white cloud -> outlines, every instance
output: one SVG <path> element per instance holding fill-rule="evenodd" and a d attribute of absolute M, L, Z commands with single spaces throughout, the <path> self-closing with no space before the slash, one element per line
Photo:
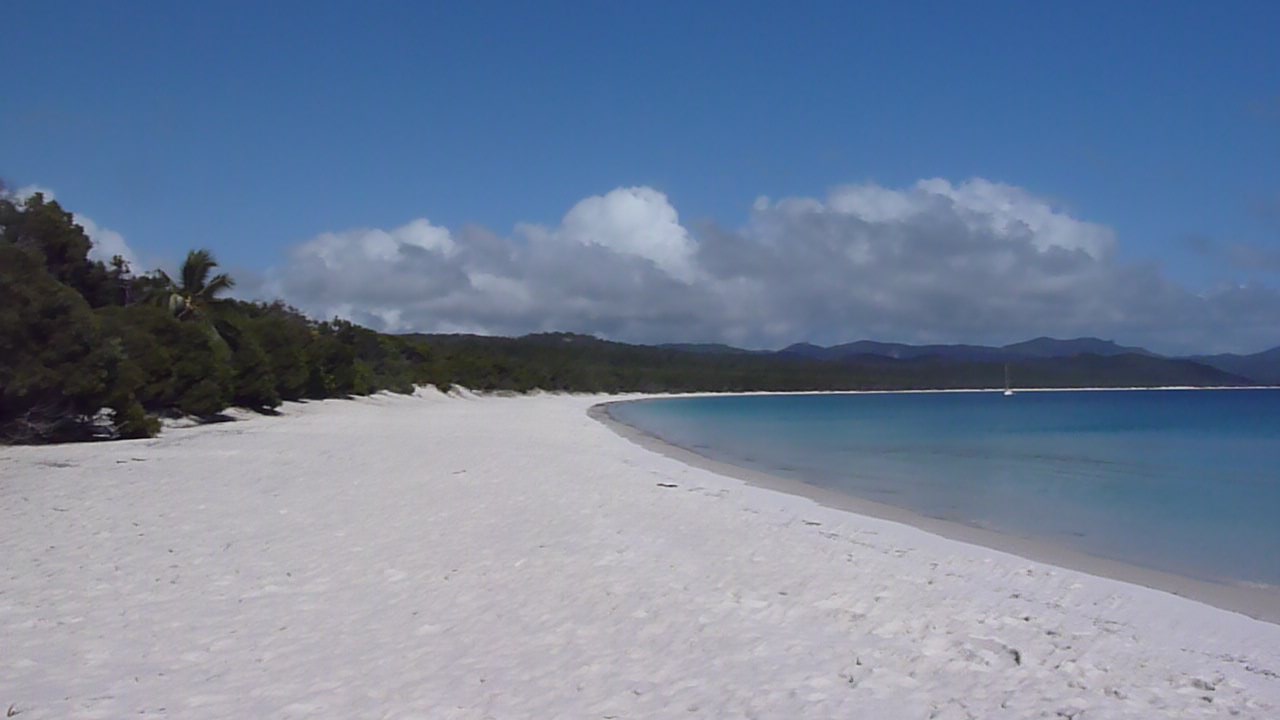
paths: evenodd
<path fill-rule="evenodd" d="M 423 250 L 447 256 L 456 249 L 450 233 L 447 229 L 432 225 L 424 219 L 418 219 L 393 230 L 367 229 L 322 234 L 298 247 L 293 253 L 296 258 L 313 259 L 331 268 L 339 268 L 354 259 L 368 258 L 383 262 L 394 263 L 400 259 L 403 253 Z"/>
<path fill-rule="evenodd" d="M 664 194 L 647 187 L 618 188 L 602 196 L 592 196 L 577 203 L 564 217 L 556 234 L 568 241 L 586 245 L 598 245 L 620 253 L 646 259 L 671 276 L 687 282 L 693 281 L 697 275 L 691 261 L 695 246 L 687 231 L 679 222 L 677 213 Z"/>
<path fill-rule="evenodd" d="M 971 180 L 956 187 L 941 178 L 918 182 L 917 187 L 919 191 L 950 199 L 956 206 L 969 212 L 971 221 L 985 225 L 995 232 L 1008 236 L 1016 236 L 1026 232 L 1030 241 L 1042 252 L 1053 247 L 1082 250 L 1099 259 L 1111 251 L 1115 241 L 1114 234 L 1109 228 L 1077 220 L 1040 199 L 1019 188 L 978 179 Z"/>
<path fill-rule="evenodd" d="M 18 202 L 24 201 L 28 198 L 38 193 L 42 194 L 46 200 L 55 200 L 55 193 L 50 189 L 36 185 L 26 185 L 11 192 L 10 196 Z"/>
<path fill-rule="evenodd" d="M 114 256 L 120 256 L 136 270 L 138 261 L 136 255 L 120 233 L 110 229 L 100 227 L 90 217 L 74 214 L 75 221 L 82 226 L 92 242 L 92 246 L 89 253 L 91 259 L 109 263 Z"/>
<path fill-rule="evenodd" d="M 288 301 L 323 316 L 337 314 L 390 330 L 459 331 L 511 334 L 551 330 L 587 332 L 639 342 L 718 341 L 772 348 L 799 340 L 831 343 L 863 338 L 924 342 L 1009 342 L 1043 334 L 1062 336 L 1097 335 L 1168 351 L 1232 349 L 1255 350 L 1280 343 L 1280 295 L 1267 287 L 1233 287 L 1196 295 L 1172 282 L 1155 268 L 1118 262 L 1111 229 L 1081 220 L 1020 188 L 979 179 L 956 184 L 933 178 L 902 190 L 866 184 L 836 188 L 825 198 L 756 199 L 744 226 L 734 231 L 712 225 L 691 233 L 665 195 L 650 188 L 623 188 L 576 203 L 556 227 L 519 226 L 509 238 L 473 226 L 453 232 L 420 219 L 397 229 L 326 233 L 295 248 L 288 263 L 274 271 L 275 288 Z"/>
<path fill-rule="evenodd" d="M 855 216 L 868 222 L 880 224 L 909 221 L 913 216 L 940 212 L 946 204 L 974 230 L 987 231 L 1014 241 L 1028 240 L 1041 251 L 1054 247 L 1083 250 L 1096 258 L 1110 253 L 1115 241 L 1110 228 L 1074 219 L 1020 188 L 976 178 L 954 187 L 948 180 L 933 178 L 919 181 L 910 191 L 895 191 L 874 185 L 846 186 L 833 190 L 826 205 L 830 210 Z"/>

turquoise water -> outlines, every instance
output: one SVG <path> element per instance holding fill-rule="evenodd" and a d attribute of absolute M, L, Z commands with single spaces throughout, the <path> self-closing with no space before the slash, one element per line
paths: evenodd
<path fill-rule="evenodd" d="M 1051 543 L 1089 554 L 1206 580 L 1280 585 L 1280 390 L 1216 391 L 1024 392 L 1008 398 L 993 392 L 858 395 L 750 396 L 668 399 L 613 405 L 614 418 L 705 456 L 914 511 L 919 514 Z"/>

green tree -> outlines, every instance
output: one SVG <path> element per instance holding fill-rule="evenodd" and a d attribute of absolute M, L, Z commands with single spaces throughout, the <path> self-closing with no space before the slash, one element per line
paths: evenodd
<path fill-rule="evenodd" d="M 359 371 L 354 348 L 343 341 L 343 321 L 336 320 L 332 323 L 319 323 L 315 328 L 308 349 L 309 376 L 307 386 L 307 396 L 312 398 L 341 397 L 356 393 L 364 375 Z"/>
<path fill-rule="evenodd" d="M 55 201 L 47 201 L 42 193 L 35 193 L 19 204 L 7 198 L 0 198 L 0 238 L 17 248 L 32 253 L 41 259 L 46 270 L 55 280 L 76 290 L 93 308 L 108 304 L 112 301 L 112 282 L 107 269 L 101 262 L 93 261 L 87 257 L 93 244 L 82 227 L 75 222 L 72 214 L 66 211 Z"/>
<path fill-rule="evenodd" d="M 204 417 L 214 415 L 226 408 L 232 401 L 234 372 L 232 365 L 232 352 L 226 344 L 199 324 L 180 322 L 163 309 L 145 305 L 104 308 L 99 313 L 107 333 L 119 339 L 125 354 L 140 369 L 143 379 L 136 393 L 144 407 L 154 412 L 187 414 Z"/>
<path fill-rule="evenodd" d="M 127 436 L 147 435 L 155 428 L 147 422 L 134 394 L 140 376 L 118 343 L 105 336 L 89 305 L 79 293 L 58 281 L 48 272 L 37 248 L 22 249 L 5 240 L 0 240 L 0 439 L 19 442 L 40 442 L 82 439 L 105 433 Z M 101 428 L 102 420 L 109 419 L 113 427 Z M 105 419 L 100 411 L 106 408 L 112 411 Z"/>
<path fill-rule="evenodd" d="M 234 305 L 220 296 L 234 287 L 234 280 L 225 273 L 213 273 L 218 264 L 209 250 L 197 249 L 189 252 L 180 269 L 178 282 L 162 270 L 154 271 L 147 291 L 153 303 L 165 308 L 184 326 L 172 339 L 176 340 L 173 373 L 174 388 L 171 398 L 179 412 L 199 416 L 211 416 L 223 410 L 238 396 L 256 408 L 272 407 L 279 403 L 271 391 L 263 391 L 261 387 L 265 381 L 273 385 L 260 348 L 243 341 L 240 329 L 231 318 Z M 191 330 L 199 326 L 208 341 L 202 344 Z"/>
<path fill-rule="evenodd" d="M 265 411 L 278 406 L 281 400 L 269 359 L 254 334 L 246 326 L 252 321 L 244 317 L 236 317 L 231 323 L 236 329 L 230 341 L 232 372 L 231 384 L 233 404 L 259 411 Z"/>
<path fill-rule="evenodd" d="M 246 303 L 240 307 L 250 316 L 244 324 L 244 331 L 252 337 L 265 354 L 272 374 L 276 382 L 276 392 L 283 400 L 299 400 L 308 394 L 308 381 L 312 370 L 308 359 L 312 343 L 312 324 L 300 313 L 280 303 L 269 305 L 250 305 Z"/>

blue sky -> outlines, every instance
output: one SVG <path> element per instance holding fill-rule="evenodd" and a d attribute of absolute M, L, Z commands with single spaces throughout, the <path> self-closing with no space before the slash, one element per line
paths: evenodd
<path fill-rule="evenodd" d="M 518 320 L 445 322 L 439 301 L 419 319 L 391 318 L 393 298 L 374 309 L 362 298 L 321 298 L 300 293 L 288 281 L 300 249 L 324 234 L 398 228 L 422 218 L 471 248 L 467 227 L 480 226 L 520 252 L 530 241 L 525 224 L 563 238 L 565 215 L 586 199 L 637 186 L 660 193 L 702 254 L 709 233 L 749 234 L 756 198 L 827 198 L 832 189 L 851 184 L 907 192 L 919 181 L 940 177 L 956 186 L 976 178 L 1030 194 L 1063 215 L 1112 230 L 1115 241 L 1107 262 L 1130 272 L 1152 272 L 1195 297 L 1230 286 L 1275 287 L 1280 267 L 1280 7 L 1273 3 L 513 3 L 381 4 L 48 2 L 24 6 L 0 48 L 7 98 L 0 109 L 0 174 L 10 185 L 49 188 L 70 209 L 120 234 L 143 262 L 172 262 L 190 247 L 207 246 L 245 278 L 312 309 L 338 312 L 388 327 L 521 332 Z M 855 318 L 826 317 L 775 331 L 717 337 L 769 345 L 799 335 L 852 339 L 877 328 Z M 568 327 L 639 340 L 664 339 L 660 328 L 593 327 L 579 318 Z M 945 338 L 948 325 L 937 317 L 884 339 Z M 1098 321 L 1098 333 L 1125 331 L 1170 347 L 1202 340 L 1163 340 L 1159 331 Z M 1280 328 L 1256 328 L 1236 343 L 1280 344 Z M 405 288 L 405 303 L 448 293 L 436 284 Z M 580 235 L 580 245 L 630 252 L 610 237 Z M 1000 333 L 968 329 L 966 339 L 998 341 Z M 780 278 L 760 285 L 787 294 Z"/>

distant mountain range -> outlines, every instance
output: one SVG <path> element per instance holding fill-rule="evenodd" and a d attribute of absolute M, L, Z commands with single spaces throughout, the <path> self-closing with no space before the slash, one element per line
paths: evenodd
<path fill-rule="evenodd" d="M 864 341 L 828 348 L 803 343 L 776 351 L 746 350 L 723 344 L 632 345 L 571 333 L 541 333 L 514 338 L 465 335 L 414 335 L 425 343 L 430 373 L 476 390 L 559 390 L 593 392 L 626 392 L 959 389 L 1002 388 L 1008 371 L 1014 388 L 1158 387 L 1224 387 L 1266 384 L 1257 368 L 1275 370 L 1274 357 L 1268 365 L 1267 356 L 1227 356 L 1234 371 L 1215 367 L 1216 358 L 1172 358 L 1098 339 L 1057 340 L 1046 338 L 1000 347 L 969 345 L 918 346 Z"/>
<path fill-rule="evenodd" d="M 797 343 L 777 351 L 753 351 L 722 344 L 668 344 L 658 346 L 665 349 L 699 354 L 776 356 L 802 358 L 816 361 L 859 364 L 872 364 L 896 361 L 930 361 L 934 363 L 1015 363 L 1036 360 L 1078 358 L 1084 356 L 1107 358 L 1133 356 L 1175 362 L 1192 377 L 1201 377 L 1203 373 L 1195 373 L 1192 365 L 1206 366 L 1226 374 L 1237 384 L 1280 385 L 1280 347 L 1250 355 L 1228 354 L 1184 356 L 1164 356 L 1139 347 L 1120 345 L 1112 341 L 1089 337 L 1063 340 L 1045 337 L 1002 346 L 955 344 L 915 345 L 864 340 L 827 347 L 806 343 Z M 1164 364 L 1157 362 L 1148 364 L 1153 369 Z"/>
<path fill-rule="evenodd" d="M 1233 374 L 1249 378 L 1262 385 L 1280 385 L 1280 346 L 1266 351 L 1249 355 L 1223 354 L 1204 356 L 1193 356 L 1187 359 Z"/>

